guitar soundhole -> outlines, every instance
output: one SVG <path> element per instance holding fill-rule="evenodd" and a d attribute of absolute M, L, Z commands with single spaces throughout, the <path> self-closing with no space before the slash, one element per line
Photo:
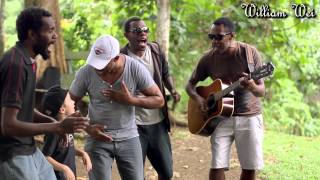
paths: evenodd
<path fill-rule="evenodd" d="M 212 95 L 208 98 L 207 102 L 208 110 L 208 115 L 209 115 L 216 111 L 217 110 L 215 97 Z"/>
<path fill-rule="evenodd" d="M 217 112 L 218 108 L 216 105 L 216 103 L 213 107 L 209 107 L 208 110 L 207 115 L 208 113 L 208 117 L 211 117 L 211 115 L 216 112 Z"/>

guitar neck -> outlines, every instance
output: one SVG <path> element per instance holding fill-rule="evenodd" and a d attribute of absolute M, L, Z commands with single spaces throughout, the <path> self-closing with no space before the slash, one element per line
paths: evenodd
<path fill-rule="evenodd" d="M 213 97 L 217 100 L 222 98 L 231 92 L 235 89 L 240 86 L 240 82 L 239 80 L 233 83 L 229 86 L 223 90 L 218 92 L 213 95 L 216 97 Z"/>

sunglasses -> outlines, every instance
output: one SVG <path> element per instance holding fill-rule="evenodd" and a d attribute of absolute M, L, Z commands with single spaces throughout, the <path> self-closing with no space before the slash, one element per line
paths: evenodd
<path fill-rule="evenodd" d="M 149 28 L 147 27 L 141 27 L 143 28 L 137 27 L 138 28 L 134 28 L 128 31 L 136 34 L 139 34 L 143 32 L 145 33 L 149 33 Z"/>
<path fill-rule="evenodd" d="M 215 39 L 213 40 L 221 41 L 222 40 L 224 36 L 231 34 L 231 32 L 227 32 L 229 33 L 219 34 L 208 34 L 208 38 L 212 40 Z"/>

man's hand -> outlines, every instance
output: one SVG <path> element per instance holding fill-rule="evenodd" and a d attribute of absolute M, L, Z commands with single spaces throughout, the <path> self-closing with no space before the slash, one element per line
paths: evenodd
<path fill-rule="evenodd" d="M 100 92 L 106 97 L 113 101 L 115 101 L 123 104 L 127 104 L 131 105 L 132 96 L 131 96 L 130 92 L 124 82 L 123 80 L 121 83 L 121 87 L 120 91 L 116 91 L 111 89 L 104 90 Z"/>
<path fill-rule="evenodd" d="M 172 98 L 173 96 L 173 101 L 176 103 L 180 101 L 180 97 L 181 98 L 179 93 L 177 91 L 173 91 L 171 94 Z"/>
<path fill-rule="evenodd" d="M 202 113 L 206 114 L 204 113 L 207 113 L 208 109 L 207 103 L 205 99 L 198 95 L 198 97 L 197 95 L 195 100 L 197 103 L 199 108 L 202 112 Z"/>
<path fill-rule="evenodd" d="M 104 132 L 104 128 L 105 130 L 106 126 L 99 124 L 95 124 L 91 125 L 85 130 L 89 135 L 95 139 L 99 140 L 100 141 L 105 141 L 109 142 L 112 141 L 112 137 L 108 135 L 105 133 Z"/>
<path fill-rule="evenodd" d="M 75 112 L 68 116 L 69 117 L 82 117 L 81 113 L 79 112 L 81 111 L 75 111 Z"/>
<path fill-rule="evenodd" d="M 75 176 L 73 172 L 69 167 L 65 165 L 63 168 L 63 173 L 65 177 L 66 180 L 75 180 Z"/>
<path fill-rule="evenodd" d="M 88 122 L 88 118 L 84 117 L 67 117 L 61 121 L 59 125 L 60 129 L 60 133 L 67 133 L 80 132 L 85 129 L 86 129 L 89 124 Z"/>
<path fill-rule="evenodd" d="M 251 91 L 255 88 L 256 85 L 253 79 L 250 79 L 249 75 L 246 73 L 242 73 L 243 78 L 242 76 L 240 79 L 240 85 L 244 88 Z"/>

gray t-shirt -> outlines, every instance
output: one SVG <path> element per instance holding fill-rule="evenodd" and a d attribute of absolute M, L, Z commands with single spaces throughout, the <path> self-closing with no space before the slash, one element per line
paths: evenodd
<path fill-rule="evenodd" d="M 136 90 L 140 91 L 150 87 L 155 84 L 147 69 L 138 62 L 128 56 L 125 56 L 125 67 L 123 73 L 120 77 L 113 85 L 106 82 L 97 74 L 92 66 L 86 65 L 80 68 L 76 75 L 74 80 L 71 85 L 70 92 L 77 97 L 83 97 L 87 92 L 90 98 L 88 113 L 91 123 L 99 123 L 107 126 L 106 133 L 111 135 L 114 141 L 120 141 L 132 138 L 138 136 L 137 127 L 136 128 L 134 106 L 130 106 L 111 101 L 102 95 L 101 90 L 108 89 L 120 90 L 122 81 L 124 81 L 128 89 L 131 92 L 132 96 Z"/>
<path fill-rule="evenodd" d="M 136 107 L 135 110 L 136 121 L 137 125 L 152 125 L 161 122 L 164 118 L 161 109 L 147 109 L 139 107 Z M 137 61 L 145 66 L 148 70 L 151 76 L 154 76 L 154 65 L 152 57 L 151 50 L 149 46 L 148 45 L 142 57 L 140 57 L 136 55 L 129 50 L 128 51 L 128 56 L 132 57 L 133 58 Z M 139 94 L 139 92 L 136 93 L 143 98 L 144 95 Z"/>

